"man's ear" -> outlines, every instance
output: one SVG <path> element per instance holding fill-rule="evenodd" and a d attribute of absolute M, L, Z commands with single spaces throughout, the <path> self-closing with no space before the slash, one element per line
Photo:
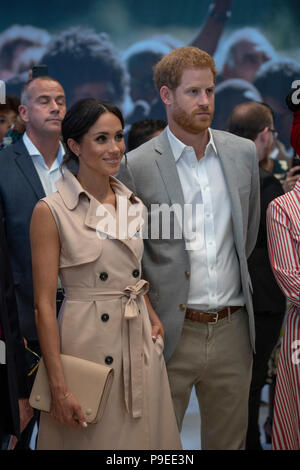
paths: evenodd
<path fill-rule="evenodd" d="M 22 120 L 26 123 L 28 122 L 27 111 L 27 106 L 25 105 L 21 105 L 18 107 L 18 111 L 20 116 Z"/>
<path fill-rule="evenodd" d="M 160 90 L 160 96 L 162 100 L 165 105 L 168 105 L 172 104 L 173 100 L 173 92 L 171 89 L 166 86 L 162 86 Z"/>
<path fill-rule="evenodd" d="M 260 137 L 261 141 L 265 141 L 265 140 L 267 136 L 269 131 L 269 127 L 265 127 L 258 135 Z"/>

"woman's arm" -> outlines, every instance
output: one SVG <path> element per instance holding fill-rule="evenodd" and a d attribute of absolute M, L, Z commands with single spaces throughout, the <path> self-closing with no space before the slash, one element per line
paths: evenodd
<path fill-rule="evenodd" d="M 159 335 L 163 338 L 164 338 L 164 329 L 163 325 L 159 319 L 159 318 L 155 312 L 150 302 L 149 298 L 146 293 L 144 296 L 150 320 L 150 322 L 152 326 L 152 336 L 153 342 L 155 342 L 157 338 L 158 334 Z"/>
<path fill-rule="evenodd" d="M 296 240 L 292 239 L 289 220 L 285 213 L 275 200 L 269 206 L 267 212 L 267 222 L 268 242 L 269 256 L 272 268 L 278 284 L 282 291 L 289 301 L 300 307 L 299 297 L 300 287 L 300 269 L 299 246 L 296 248 Z"/>
<path fill-rule="evenodd" d="M 44 202 L 40 201 L 36 206 L 32 216 L 30 230 L 32 261 L 34 292 L 34 305 L 35 317 L 39 340 L 48 376 L 52 399 L 51 410 L 51 415 L 60 422 L 72 426 L 86 426 L 85 419 L 80 407 L 77 401 L 69 391 L 64 377 L 62 365 L 60 358 L 60 344 L 59 333 L 56 315 L 56 294 L 57 290 L 60 244 L 58 230 L 55 221 L 49 208 Z"/>

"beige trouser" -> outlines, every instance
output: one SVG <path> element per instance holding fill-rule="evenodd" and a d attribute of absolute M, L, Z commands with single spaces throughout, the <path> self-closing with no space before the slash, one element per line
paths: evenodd
<path fill-rule="evenodd" d="M 201 419 L 201 449 L 217 449 L 221 450 L 234 449 L 244 449 L 248 422 L 248 400 L 252 368 L 252 349 L 250 344 L 247 312 L 242 308 L 227 318 L 222 319 L 215 324 L 209 323 L 198 323 L 185 319 L 181 338 L 167 366 L 170 385 L 177 421 L 180 429 L 186 409 L 189 403 L 190 396 L 193 386 L 195 387 L 200 409 Z"/>

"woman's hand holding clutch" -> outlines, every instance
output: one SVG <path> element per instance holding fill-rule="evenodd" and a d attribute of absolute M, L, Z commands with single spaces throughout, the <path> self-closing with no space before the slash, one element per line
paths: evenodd
<path fill-rule="evenodd" d="M 78 402 L 69 390 L 63 393 L 52 394 L 52 398 L 51 409 L 50 413 L 53 418 L 63 424 L 74 427 L 87 427 L 87 424 L 81 408 Z"/>

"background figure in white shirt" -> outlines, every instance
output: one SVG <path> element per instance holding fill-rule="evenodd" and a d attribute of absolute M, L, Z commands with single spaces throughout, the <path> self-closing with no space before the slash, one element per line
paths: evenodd
<path fill-rule="evenodd" d="M 17 142 L 1 151 L 0 160 L 0 215 L 5 222 L 6 232 L 11 263 L 21 329 L 23 335 L 26 339 L 29 348 L 39 354 L 40 352 L 34 318 L 31 255 L 29 236 L 29 228 L 32 212 L 38 200 L 56 190 L 55 183 L 61 175 L 59 167 L 63 157 L 64 150 L 60 142 L 61 130 L 61 124 L 66 112 L 65 93 L 59 82 L 49 77 L 40 77 L 29 81 L 24 86 L 21 96 L 20 115 L 26 126 L 26 131 L 23 137 Z M 28 448 L 34 423 L 33 419 L 22 435 L 17 447 L 21 449 Z M 31 382 L 30 386 L 35 376 L 31 376 Z"/>
<path fill-rule="evenodd" d="M 154 80 L 166 109 L 168 126 L 161 134 L 128 154 L 127 166 L 122 168 L 118 177 L 140 197 L 148 208 L 148 237 L 145 241 L 142 276 L 150 282 L 149 298 L 165 327 L 165 354 L 172 396 L 178 423 L 180 428 L 194 386 L 198 399 L 201 416 L 201 444 L 203 449 L 244 449 L 248 415 L 248 402 L 255 334 L 250 278 L 246 262 L 256 243 L 260 212 L 258 162 L 255 145 L 251 142 L 222 131 L 210 129 L 214 111 L 214 89 L 216 70 L 212 57 L 194 46 L 175 49 L 163 58 L 154 68 Z M 184 214 L 181 237 L 170 230 L 171 236 L 166 238 L 160 229 L 156 240 L 150 237 L 153 220 L 157 220 L 158 204 L 181 207 Z M 171 225 L 179 215 L 171 215 Z"/>

